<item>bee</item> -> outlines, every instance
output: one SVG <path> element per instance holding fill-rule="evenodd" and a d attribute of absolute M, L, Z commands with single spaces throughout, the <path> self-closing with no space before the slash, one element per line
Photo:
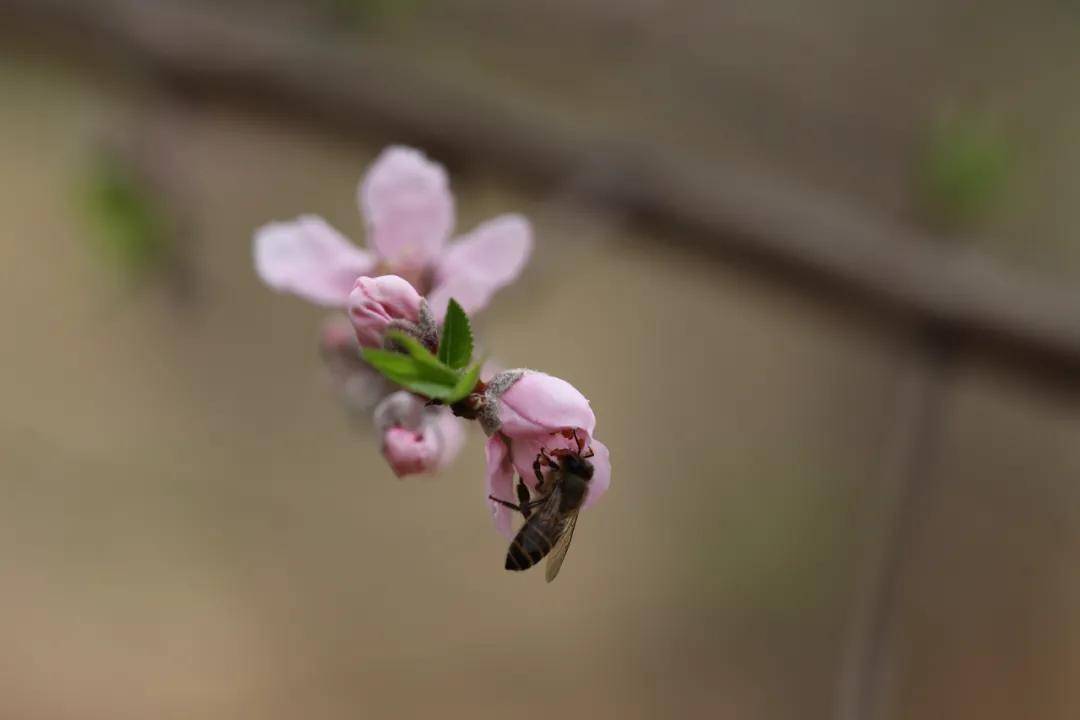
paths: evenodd
<path fill-rule="evenodd" d="M 517 488 L 518 505 L 490 496 L 491 500 L 521 513 L 526 521 L 511 542 L 505 561 L 505 569 L 513 571 L 524 571 L 547 557 L 545 576 L 548 583 L 557 576 L 569 547 L 580 510 L 587 496 L 588 485 L 593 476 L 594 468 L 589 460 L 593 455 L 591 448 L 585 453 L 580 439 L 575 431 L 571 436 L 578 443 L 577 451 L 569 449 L 556 449 L 549 454 L 542 449 L 533 464 L 539 498 L 532 499 L 529 490 L 520 479 Z M 545 479 L 543 472 L 545 464 L 551 471 Z"/>

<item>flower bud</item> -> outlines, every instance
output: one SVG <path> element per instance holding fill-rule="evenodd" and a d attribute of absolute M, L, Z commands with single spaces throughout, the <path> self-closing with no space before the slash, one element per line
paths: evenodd
<path fill-rule="evenodd" d="M 410 430 L 402 427 L 393 427 L 384 432 L 382 450 L 384 457 L 397 477 L 434 471 L 439 464 L 440 452 L 434 433 Z"/>
<path fill-rule="evenodd" d="M 595 428 L 595 417 L 588 400 L 572 385 L 561 379 L 544 373 L 528 370 L 510 370 L 497 374 L 488 384 L 488 405 L 494 414 L 493 421 L 496 428 L 509 438 L 552 433 L 565 429 L 580 429 L 590 436 Z"/>
<path fill-rule="evenodd" d="M 399 391 L 389 396 L 376 408 L 374 416 L 376 427 L 382 437 L 382 453 L 396 476 L 400 478 L 409 475 L 438 472 L 450 464 L 459 452 L 464 441 L 464 433 L 460 423 L 446 408 L 428 407 L 422 399 L 405 391 Z"/>
<path fill-rule="evenodd" d="M 396 275 L 386 275 L 374 278 L 362 277 L 357 280 L 348 300 L 348 311 L 359 342 L 363 347 L 375 348 L 382 346 L 384 333 L 396 321 L 415 324 L 420 318 L 421 296 L 409 282 Z"/>

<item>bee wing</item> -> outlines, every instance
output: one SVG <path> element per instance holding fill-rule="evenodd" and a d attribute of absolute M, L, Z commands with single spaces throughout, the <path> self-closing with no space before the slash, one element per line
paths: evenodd
<path fill-rule="evenodd" d="M 526 520 L 526 524 L 530 523 L 543 530 L 544 534 L 550 538 L 555 539 L 562 525 L 561 515 L 559 509 L 561 505 L 561 493 L 560 488 L 556 486 L 532 512 Z"/>
<path fill-rule="evenodd" d="M 545 568 L 545 575 L 547 583 L 553 581 L 558 574 L 571 542 L 579 512 L 575 511 L 566 516 L 563 531 L 548 556 Z"/>

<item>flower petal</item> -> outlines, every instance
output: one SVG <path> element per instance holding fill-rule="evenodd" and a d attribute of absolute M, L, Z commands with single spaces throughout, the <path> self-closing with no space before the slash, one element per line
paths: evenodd
<path fill-rule="evenodd" d="M 521 215 L 503 215 L 482 224 L 473 231 L 451 244 L 436 264 L 434 279 L 434 287 L 429 296 L 429 303 L 437 319 L 443 318 L 450 297 L 456 299 L 469 314 L 486 307 L 494 292 L 516 280 L 527 263 L 532 248 L 532 233 L 530 223 Z"/>
<path fill-rule="evenodd" d="M 431 162 L 418 150 L 395 145 L 382 151 L 360 185 L 359 202 L 368 225 L 368 243 L 393 270 L 400 272 L 422 268 L 437 256 L 452 231 L 454 220 L 454 204 L 445 170 L 441 165 Z"/>
<path fill-rule="evenodd" d="M 440 454 L 435 470 L 440 471 L 451 465 L 464 446 L 466 435 L 463 421 L 453 415 L 449 408 L 438 408 L 438 417 L 432 421 L 431 430 L 438 435 L 440 442 Z"/>
<path fill-rule="evenodd" d="M 502 433 L 513 438 L 568 429 L 579 428 L 590 436 L 595 428 L 595 417 L 587 399 L 574 387 L 562 379 L 540 372 L 528 371 L 502 394 L 498 410 Z"/>
<path fill-rule="evenodd" d="M 582 508 L 587 509 L 596 503 L 607 491 L 610 485 L 611 473 L 610 455 L 607 446 L 593 438 L 589 444 L 594 454 L 590 460 L 594 469 L 593 477 L 589 484 L 587 495 Z"/>
<path fill-rule="evenodd" d="M 493 501 L 487 496 L 493 496 L 514 503 L 513 484 L 514 468 L 510 462 L 508 449 L 503 437 L 497 433 L 488 439 L 485 446 L 486 466 L 486 497 L 496 529 L 507 538 L 513 538 L 512 525 L 513 510 Z"/>
<path fill-rule="evenodd" d="M 344 306 L 357 278 L 373 271 L 376 262 L 372 255 L 358 248 L 320 218 L 315 216 L 302 216 L 294 221 L 269 223 L 255 232 L 253 248 L 256 271 L 265 283 L 276 290 L 293 293 L 318 304 L 333 307 Z"/>

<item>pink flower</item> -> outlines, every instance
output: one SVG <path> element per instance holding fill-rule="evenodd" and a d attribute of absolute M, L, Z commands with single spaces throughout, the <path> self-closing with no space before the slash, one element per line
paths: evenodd
<path fill-rule="evenodd" d="M 396 275 L 386 275 L 375 278 L 360 277 L 348 298 L 348 311 L 360 345 L 364 347 L 382 347 L 383 336 L 390 325 L 395 322 L 414 324 L 419 321 L 423 299 L 409 282 Z"/>
<path fill-rule="evenodd" d="M 436 320 L 440 321 L 452 296 L 471 314 L 483 308 L 498 289 L 512 282 L 522 271 L 531 249 L 531 228 L 521 215 L 502 215 L 484 223 L 468 234 L 447 244 L 454 224 L 454 203 L 444 168 L 413 149 L 395 146 L 381 152 L 359 187 L 359 206 L 367 221 L 370 252 L 356 247 L 319 217 L 305 216 L 290 222 L 271 223 L 256 231 L 254 243 L 255 266 L 262 280 L 279 291 L 290 292 L 322 305 L 344 307 L 358 277 L 394 273 L 406 279 L 427 297 Z"/>
<path fill-rule="evenodd" d="M 444 407 L 428 407 L 422 399 L 405 391 L 398 391 L 385 398 L 375 410 L 375 422 L 382 439 L 382 454 L 397 477 L 438 472 L 450 464 L 459 452 L 464 442 L 464 432 L 460 421 Z"/>
<path fill-rule="evenodd" d="M 578 450 L 579 441 L 584 454 L 591 452 L 594 471 L 583 508 L 591 507 L 609 489 L 611 468 L 608 448 L 593 437 L 595 417 L 587 399 L 575 388 L 564 380 L 542 373 L 531 371 L 507 371 L 492 379 L 487 392 L 491 416 L 481 419 L 491 435 L 486 444 L 487 480 L 487 495 L 517 503 L 513 487 L 515 472 L 535 491 L 537 483 L 533 465 L 541 450 L 548 452 L 559 449 Z M 489 504 L 496 527 L 502 534 L 510 536 L 513 510 L 490 500 Z"/>

